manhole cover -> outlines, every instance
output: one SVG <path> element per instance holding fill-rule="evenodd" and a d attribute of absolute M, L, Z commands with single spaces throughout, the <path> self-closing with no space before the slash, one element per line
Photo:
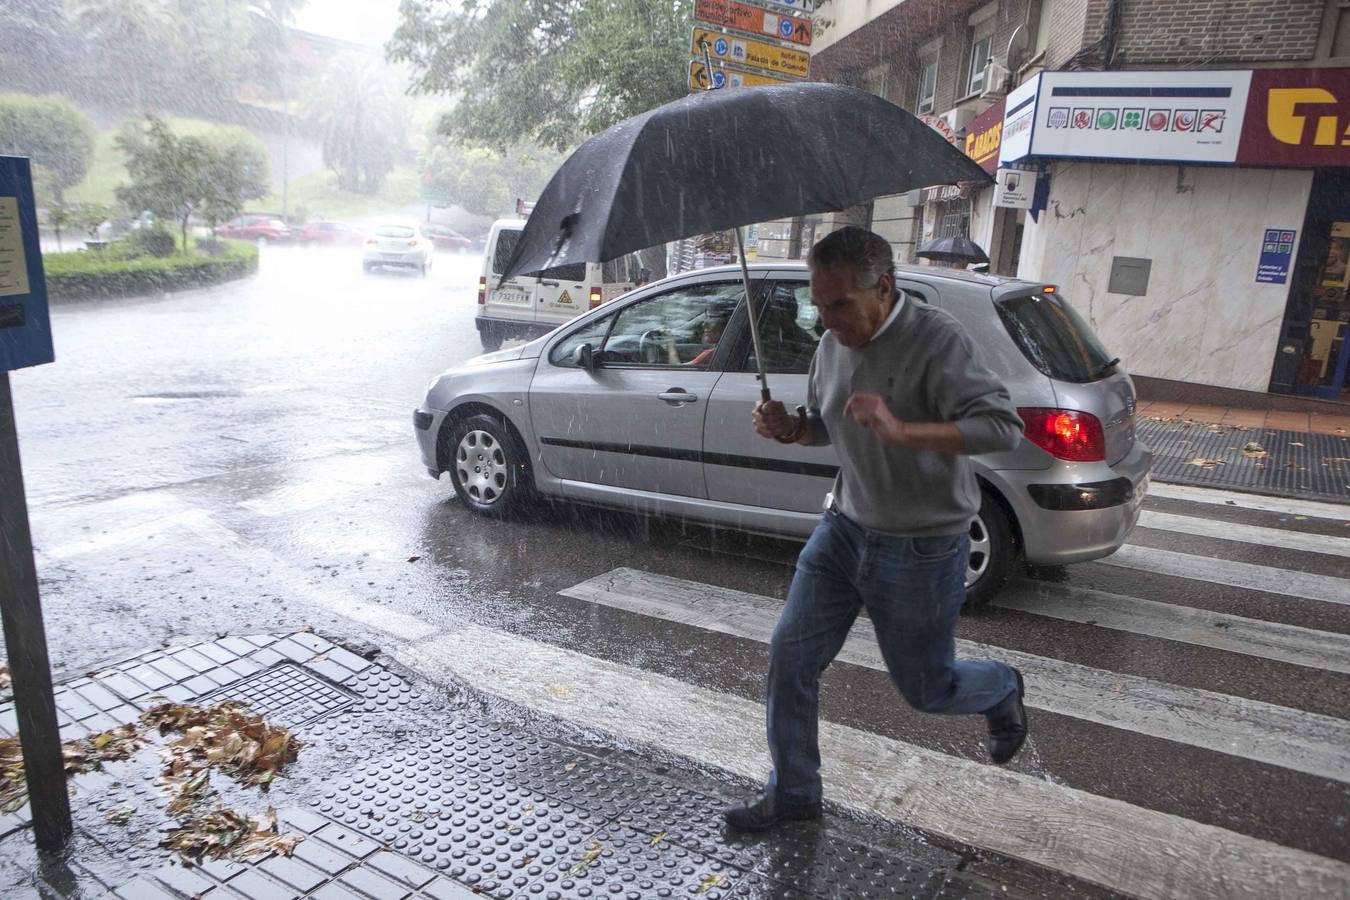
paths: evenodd
<path fill-rule="evenodd" d="M 270 722 L 292 728 L 308 723 L 354 704 L 354 696 L 294 664 L 285 663 L 224 687 L 201 698 L 197 702 L 204 705 L 229 700 L 246 701 L 252 711 L 265 715 Z"/>

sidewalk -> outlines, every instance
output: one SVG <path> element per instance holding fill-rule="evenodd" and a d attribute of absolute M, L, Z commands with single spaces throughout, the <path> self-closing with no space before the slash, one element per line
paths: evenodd
<path fill-rule="evenodd" d="M 1158 400 L 1141 400 L 1136 410 L 1138 435 L 1155 453 L 1152 476 L 1155 481 L 1244 491 L 1252 493 L 1350 504 L 1350 409 L 1346 413 L 1231 407 Z"/>
<path fill-rule="evenodd" d="M 41 859 L 34 849 L 26 808 L 0 818 L 0 895 L 9 898 L 114 896 L 128 900 L 175 897 L 322 898 L 624 897 L 789 898 L 822 897 L 1106 897 L 1106 891 L 930 839 L 887 823 L 860 821 L 828 806 L 823 824 L 792 827 L 755 840 L 723 834 L 719 810 L 755 789 L 671 760 L 596 745 L 568 727 L 461 691 L 415 683 L 370 647 L 354 652 L 313 633 L 238 636 L 149 653 L 57 686 L 56 701 L 64 738 L 79 738 L 134 721 L 140 712 L 164 700 L 208 704 L 235 697 L 297 734 L 304 747 L 264 794 L 213 771 L 203 809 L 220 803 L 252 817 L 276 807 L 281 835 L 299 839 L 291 856 L 273 852 L 252 859 L 188 865 L 159 844 L 174 825 L 159 778 L 164 737 L 157 737 L 130 758 L 70 779 L 76 834 L 63 859 Z M 5 696 L 0 701 L 0 732 L 15 733 L 14 704 Z"/>

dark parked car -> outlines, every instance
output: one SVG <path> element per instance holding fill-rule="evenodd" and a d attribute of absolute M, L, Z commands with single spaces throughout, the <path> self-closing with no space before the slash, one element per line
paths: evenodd
<path fill-rule="evenodd" d="M 289 241 L 292 237 L 292 232 L 285 222 L 278 217 L 264 214 L 243 214 L 217 228 L 217 235 L 222 237 L 257 241 L 263 243 L 270 241 Z"/>

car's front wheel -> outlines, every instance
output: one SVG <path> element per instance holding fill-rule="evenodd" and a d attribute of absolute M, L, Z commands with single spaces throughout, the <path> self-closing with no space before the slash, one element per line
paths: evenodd
<path fill-rule="evenodd" d="M 447 464 L 456 495 L 464 505 L 479 513 L 497 516 L 509 514 L 527 501 L 531 486 L 527 454 L 509 427 L 494 416 L 479 413 L 455 423 L 449 431 Z"/>
<path fill-rule="evenodd" d="M 973 609 L 988 605 L 1006 582 L 1018 550 L 1010 520 L 1000 503 L 986 491 L 982 491 L 981 507 L 970 527 L 970 553 L 967 566 L 966 585 L 967 592 L 966 606 Z"/>

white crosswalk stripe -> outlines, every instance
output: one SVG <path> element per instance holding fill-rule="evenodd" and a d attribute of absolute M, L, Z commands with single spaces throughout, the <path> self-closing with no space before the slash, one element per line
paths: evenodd
<path fill-rule="evenodd" d="M 847 807 L 901 821 L 960 842 L 1016 857 L 1139 897 L 1208 900 L 1350 896 L 1350 865 L 1234 832 L 824 721 L 819 729 L 827 796 Z M 479 626 L 468 626 L 397 651 L 402 663 L 467 683 L 480 691 L 626 739 L 642 742 L 754 780 L 766 775 L 762 705 L 655 674 Z"/>
<path fill-rule="evenodd" d="M 1248 493 L 1242 493 L 1218 489 L 1164 483 L 1153 480 L 1149 487 L 1148 496 L 1186 501 L 1201 504 L 1234 506 L 1251 510 L 1274 512 L 1294 516 L 1303 516 L 1343 521 L 1350 521 L 1350 506 L 1338 504 L 1279 497 L 1269 497 Z"/>
<path fill-rule="evenodd" d="M 1238 653 L 1303 666 L 1350 674 L 1350 636 L 1137 598 L 1119 594 L 1029 580 L 1013 581 L 994 601 L 998 607 L 1064 620 Z"/>
<path fill-rule="evenodd" d="M 1001 660 L 1022 670 L 1028 686 L 1028 705 L 1059 714 L 1350 783 L 1350 721 L 1198 689 L 1185 687 L 958 639 L 958 655 Z M 762 642 L 768 642 L 782 604 L 777 599 L 622 567 L 559 592 L 566 596 L 699 628 Z M 886 670 L 869 622 L 859 619 L 837 659 L 873 669 Z"/>
<path fill-rule="evenodd" d="M 1138 525 L 1145 528 L 1280 548 L 1345 557 L 1350 557 L 1350 536 L 1333 536 L 1302 532 L 1158 512 L 1145 509 L 1141 511 Z"/>
<path fill-rule="evenodd" d="M 1232 561 L 1130 544 L 1126 544 L 1113 554 L 1097 562 L 1110 566 L 1189 579 L 1238 588 L 1251 589 L 1293 597 L 1350 606 L 1350 582 L 1343 578 Z"/>

